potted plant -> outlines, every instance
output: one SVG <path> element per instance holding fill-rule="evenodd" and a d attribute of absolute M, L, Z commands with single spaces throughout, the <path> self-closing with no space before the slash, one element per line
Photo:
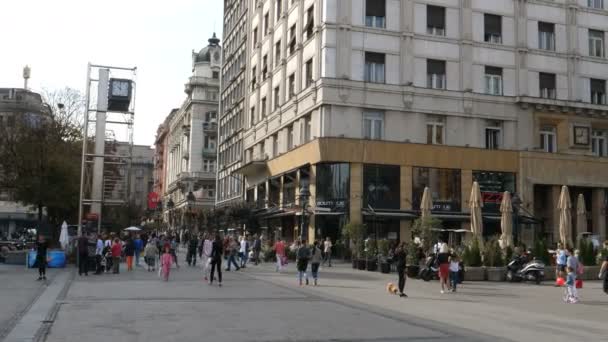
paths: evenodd
<path fill-rule="evenodd" d="M 390 273 L 390 266 L 391 266 L 389 262 L 389 247 L 390 243 L 387 239 L 383 239 L 378 241 L 378 250 L 380 258 L 380 269 L 382 273 Z"/>
<path fill-rule="evenodd" d="M 485 243 L 484 250 L 483 264 L 486 266 L 487 279 L 490 281 L 503 281 L 506 275 L 505 272 L 503 253 L 500 247 L 498 237 L 493 237 Z"/>
<path fill-rule="evenodd" d="M 412 241 L 412 242 L 407 245 L 407 276 L 411 278 L 417 278 L 420 271 L 420 266 L 418 258 L 418 253 L 419 245 Z"/>
<path fill-rule="evenodd" d="M 369 238 L 365 242 L 366 269 L 369 271 L 377 271 L 378 267 L 378 247 L 375 239 Z"/>
<path fill-rule="evenodd" d="M 364 248 L 363 237 L 365 230 L 365 226 L 359 223 L 349 222 L 343 226 L 342 230 L 342 234 L 344 238 L 345 243 L 349 245 L 351 252 L 351 257 L 353 261 L 353 268 L 361 269 L 365 269 Z"/>
<path fill-rule="evenodd" d="M 474 237 L 470 244 L 465 247 L 462 258 L 465 266 L 466 267 L 465 280 L 474 281 L 478 281 L 485 280 L 485 270 L 482 266 L 482 260 L 480 246 L 478 239 Z"/>

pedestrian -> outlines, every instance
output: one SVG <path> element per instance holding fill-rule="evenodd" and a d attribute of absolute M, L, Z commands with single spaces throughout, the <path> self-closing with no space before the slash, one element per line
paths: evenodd
<path fill-rule="evenodd" d="M 120 241 L 118 237 L 115 237 L 114 242 L 112 245 L 111 251 L 112 259 L 113 270 L 113 274 L 118 274 L 119 272 L 119 267 L 122 250 L 122 246 Z"/>
<path fill-rule="evenodd" d="M 324 266 L 326 262 L 328 263 L 328 267 L 332 267 L 331 262 L 332 249 L 333 245 L 330 237 L 326 237 L 326 239 L 324 242 L 324 257 L 323 264 Z"/>
<path fill-rule="evenodd" d="M 209 280 L 209 285 L 213 284 L 215 270 L 217 269 L 218 279 L 220 288 L 222 285 L 222 270 L 221 272 L 222 267 L 221 265 L 223 253 L 223 244 L 218 234 L 216 234 L 213 242 L 212 243 L 212 247 L 210 255 L 211 268 L 211 272 Z"/>
<path fill-rule="evenodd" d="M 112 253 L 111 254 L 112 245 L 114 238 L 115 235 L 112 231 L 109 236 L 105 236 L 106 238 L 104 242 L 104 248 L 103 255 L 105 256 L 106 262 L 105 269 L 105 273 L 110 272 L 110 270 L 113 266 Z"/>
<path fill-rule="evenodd" d="M 140 260 L 141 252 L 142 254 L 144 248 L 143 241 L 140 236 L 138 233 L 133 241 L 134 245 L 135 267 L 140 266 Z"/>
<path fill-rule="evenodd" d="M 230 272 L 231 268 L 231 264 L 235 266 L 236 271 L 240 270 L 240 268 L 236 261 L 236 257 L 238 253 L 239 247 L 239 245 L 234 238 L 235 237 L 230 236 L 229 238 L 228 249 L 228 257 L 227 266 L 225 270 Z"/>
<path fill-rule="evenodd" d="M 88 239 L 84 234 L 78 238 L 77 243 L 78 260 L 79 276 L 83 275 L 88 276 L 88 264 L 89 254 L 88 243 Z"/>
<path fill-rule="evenodd" d="M 37 280 L 46 280 L 47 255 L 48 247 L 48 243 L 43 235 L 39 235 L 38 240 L 36 243 L 36 262 L 38 266 L 39 276 Z"/>
<path fill-rule="evenodd" d="M 279 237 L 275 243 L 274 248 L 276 256 L 276 272 L 282 272 L 286 263 L 285 244 L 281 237 Z"/>
<path fill-rule="evenodd" d="M 441 287 L 441 294 L 445 293 L 446 288 L 449 288 L 448 282 L 449 272 L 449 250 L 447 244 L 442 244 L 440 248 L 440 252 L 437 256 L 437 260 L 439 267 L 439 275 Z"/>
<path fill-rule="evenodd" d="M 296 263 L 298 272 L 299 286 L 304 286 L 302 281 L 305 277 L 305 284 L 309 286 L 309 279 L 307 273 L 307 269 L 311 254 L 310 250 L 307 245 L 299 240 L 296 241 Z"/>
<path fill-rule="evenodd" d="M 189 237 L 189 238 L 186 260 L 189 266 L 196 266 L 196 262 L 198 245 L 198 238 L 195 236 L 191 237 Z"/>
<path fill-rule="evenodd" d="M 574 269 L 568 266 L 567 267 L 566 290 L 565 297 L 564 299 L 566 303 L 569 303 L 574 304 L 578 302 L 578 296 L 575 284 L 576 280 L 576 277 Z"/>
<path fill-rule="evenodd" d="M 179 242 L 176 236 L 175 238 L 170 238 L 170 243 L 169 241 L 170 247 L 170 254 L 172 255 L 173 259 L 174 262 L 177 268 L 179 268 L 177 253 L 178 248 L 179 246 Z"/>
<path fill-rule="evenodd" d="M 127 267 L 127 271 L 132 271 L 133 269 L 133 261 L 135 253 L 135 245 L 133 240 L 130 236 L 126 239 L 125 244 L 125 252 Z"/>
<path fill-rule="evenodd" d="M 451 292 L 456 292 L 459 281 L 460 262 L 459 258 L 456 254 L 453 254 L 450 256 L 449 273 Z"/>
<path fill-rule="evenodd" d="M 156 245 L 153 243 L 148 243 L 145 248 L 144 251 L 144 258 L 147 265 L 147 269 L 149 272 L 155 270 L 155 263 L 158 256 L 158 251 Z"/>
<path fill-rule="evenodd" d="M 566 271 L 567 253 L 562 243 L 558 243 L 557 245 L 556 256 L 556 279 L 565 277 L 564 276 Z"/>
<path fill-rule="evenodd" d="M 407 250 L 405 242 L 403 242 L 394 250 L 393 260 L 396 264 L 396 268 L 398 276 L 398 288 L 400 297 L 407 297 L 404 291 L 405 286 L 406 282 L 406 268 Z"/>
<path fill-rule="evenodd" d="M 260 256 L 260 255 L 262 244 L 261 238 L 256 234 L 254 235 L 253 250 L 253 256 L 255 265 L 258 265 Z"/>
<path fill-rule="evenodd" d="M 164 281 L 168 281 L 170 272 L 170 269 L 173 262 L 173 257 L 171 253 L 171 249 L 167 247 L 165 247 L 164 252 L 161 257 L 160 260 L 161 276 Z"/>
<path fill-rule="evenodd" d="M 608 293 L 608 253 L 607 253 L 602 257 L 604 258 L 601 266 L 600 271 L 598 274 L 598 278 L 603 281 L 603 290 L 607 295 Z M 607 240 L 603 243 L 604 251 L 608 250 L 608 240 Z"/>
<path fill-rule="evenodd" d="M 319 247 L 321 244 L 317 241 L 315 241 L 312 248 L 310 261 L 311 263 L 311 273 L 313 278 L 314 286 L 318 286 L 318 273 L 320 265 L 323 259 L 322 252 L 320 248 Z"/>
<path fill-rule="evenodd" d="M 239 253 L 241 268 L 246 268 L 246 264 L 248 259 L 249 245 L 248 240 L 247 242 L 246 236 L 242 235 L 240 242 L 240 248 Z"/>

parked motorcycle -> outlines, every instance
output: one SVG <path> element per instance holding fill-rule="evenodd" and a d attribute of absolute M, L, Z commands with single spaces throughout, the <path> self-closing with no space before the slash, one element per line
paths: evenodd
<path fill-rule="evenodd" d="M 430 254 L 426 259 L 425 266 L 419 271 L 418 278 L 423 280 L 425 281 L 429 281 L 433 279 L 439 279 L 438 274 L 438 266 L 435 254 Z"/>
<path fill-rule="evenodd" d="M 507 281 L 513 282 L 528 281 L 533 281 L 537 284 L 540 284 L 544 278 L 545 263 L 535 258 L 530 259 L 529 253 L 519 256 L 515 256 L 507 266 L 506 277 Z"/>

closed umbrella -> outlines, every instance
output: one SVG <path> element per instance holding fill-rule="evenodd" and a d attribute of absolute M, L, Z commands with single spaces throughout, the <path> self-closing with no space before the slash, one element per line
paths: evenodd
<path fill-rule="evenodd" d="M 582 194 L 579 194 L 577 201 L 577 208 L 576 212 L 577 216 L 577 220 L 576 227 L 578 234 L 585 232 L 587 232 L 587 214 L 584 197 Z"/>
<path fill-rule="evenodd" d="M 429 188 L 425 187 L 424 189 L 420 207 L 421 213 L 421 218 L 425 219 L 426 218 L 430 218 L 431 216 L 431 211 L 433 206 Z"/>
<path fill-rule="evenodd" d="M 571 207 L 571 203 L 569 191 L 567 186 L 562 186 L 561 192 L 558 203 L 557 208 L 559 211 L 559 224 L 560 242 L 566 246 L 573 246 L 572 242 L 571 233 Z"/>
<path fill-rule="evenodd" d="M 477 237 L 480 242 L 482 241 L 483 229 L 482 216 L 482 212 L 483 202 L 481 198 L 481 194 L 478 182 L 474 182 L 472 188 L 469 203 L 471 223 L 471 231 L 473 235 Z"/>
<path fill-rule="evenodd" d="M 511 196 L 509 192 L 505 191 L 502 199 L 500 207 L 501 217 L 501 227 L 502 233 L 500 239 L 502 248 L 506 248 L 513 245 L 512 240 L 513 220 L 512 215 L 513 209 L 512 205 Z"/>
<path fill-rule="evenodd" d="M 62 224 L 61 226 L 61 230 L 59 240 L 60 244 L 64 250 L 66 250 L 69 244 L 68 226 L 65 220 Z"/>

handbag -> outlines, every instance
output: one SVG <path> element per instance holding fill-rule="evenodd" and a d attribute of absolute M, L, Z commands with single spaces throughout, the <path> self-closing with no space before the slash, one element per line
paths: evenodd
<path fill-rule="evenodd" d="M 583 288 L 583 280 L 581 279 L 577 279 L 575 282 L 575 287 L 578 289 Z"/>

